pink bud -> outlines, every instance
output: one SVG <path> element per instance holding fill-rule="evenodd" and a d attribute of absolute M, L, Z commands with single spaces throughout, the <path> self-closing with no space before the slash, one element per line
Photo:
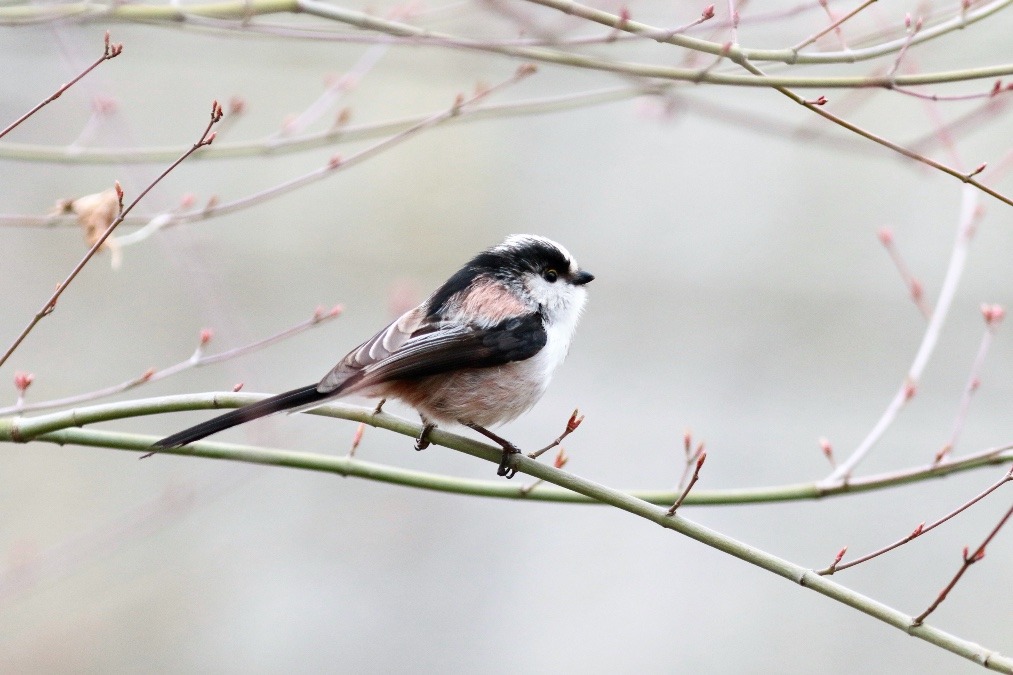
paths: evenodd
<path fill-rule="evenodd" d="M 844 546 L 837 554 L 834 561 L 833 566 L 835 566 L 840 563 L 846 553 L 848 547 Z"/>
<path fill-rule="evenodd" d="M 31 385 L 34 380 L 34 374 L 29 372 L 19 372 L 21 371 L 15 373 L 14 378 L 14 383 L 17 390 L 23 393 Z"/>
<path fill-rule="evenodd" d="M 247 103 L 245 99 L 239 96 L 234 96 L 230 98 L 228 105 L 228 111 L 230 115 L 239 115 L 246 111 Z"/>
<path fill-rule="evenodd" d="M 195 200 L 195 195 L 192 193 L 186 193 L 180 197 L 180 207 L 186 209 L 190 208 L 194 204 Z"/>
<path fill-rule="evenodd" d="M 240 382 L 240 383 L 235 384 L 232 389 L 233 392 L 238 392 L 244 387 L 244 383 Z"/>
<path fill-rule="evenodd" d="M 891 228 L 887 227 L 882 227 L 879 231 L 877 235 L 881 243 L 885 246 L 889 246 L 893 244 L 894 239 L 894 235 Z"/>
<path fill-rule="evenodd" d="M 1003 307 L 998 304 L 981 304 L 981 311 L 987 325 L 996 325 L 1003 320 L 1005 312 Z"/>
<path fill-rule="evenodd" d="M 833 457 L 833 449 L 831 444 L 829 440 L 822 436 L 819 440 L 819 444 L 821 448 L 824 455 L 829 459 Z"/>
<path fill-rule="evenodd" d="M 712 19 L 715 15 L 715 5 L 712 4 L 705 7 L 701 15 L 702 20 L 707 20 Z"/>
<path fill-rule="evenodd" d="M 339 154 L 335 154 L 330 157 L 328 161 L 328 169 L 336 169 L 342 165 L 343 161 L 343 157 Z"/>
<path fill-rule="evenodd" d="M 909 382 L 905 384 L 904 393 L 905 400 L 910 400 L 916 395 L 917 391 L 917 386 L 913 383 Z"/>
<path fill-rule="evenodd" d="M 909 536 L 912 538 L 914 538 L 922 534 L 924 528 L 925 522 L 923 521 L 917 526 Z"/>
<path fill-rule="evenodd" d="M 141 376 L 141 381 L 146 382 L 152 378 L 156 372 L 156 370 L 153 366 L 144 372 Z"/>
<path fill-rule="evenodd" d="M 202 346 L 207 344 L 213 339 L 214 335 L 214 331 L 209 328 L 205 328 L 200 331 L 199 337 L 200 343 Z"/>

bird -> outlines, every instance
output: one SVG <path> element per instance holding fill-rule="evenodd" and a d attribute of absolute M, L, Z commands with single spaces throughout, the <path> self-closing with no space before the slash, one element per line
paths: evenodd
<path fill-rule="evenodd" d="M 556 369 L 564 360 L 587 299 L 586 285 L 596 277 L 579 266 L 571 254 L 559 243 L 538 235 L 518 234 L 477 254 L 419 305 L 405 313 L 351 351 L 318 382 L 263 399 L 161 439 L 150 448 L 149 456 L 161 449 L 180 447 L 240 424 L 281 411 L 297 412 L 311 409 L 337 398 L 355 394 L 381 399 L 377 412 L 387 399 L 397 399 L 417 410 L 424 425 L 415 446 L 419 451 L 429 445 L 428 435 L 437 424 L 459 423 L 474 430 L 498 444 L 504 452 L 496 474 L 511 479 L 516 472 L 510 458 L 521 450 L 487 428 L 511 421 L 531 409 L 544 393 Z"/>

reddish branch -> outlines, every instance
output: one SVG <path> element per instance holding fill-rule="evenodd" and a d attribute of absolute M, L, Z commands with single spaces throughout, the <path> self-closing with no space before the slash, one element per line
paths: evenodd
<path fill-rule="evenodd" d="M 878 232 L 878 237 L 894 263 L 910 293 L 912 300 L 926 319 L 931 319 L 931 310 L 924 300 L 924 289 L 922 283 L 912 273 L 895 245 L 893 232 L 890 228 L 884 227 Z"/>
<path fill-rule="evenodd" d="M 24 403 L 24 392 L 34 377 L 31 373 L 17 373 L 15 377 L 15 385 L 18 392 L 18 399 L 14 406 L 0 409 L 0 415 L 13 414 L 39 410 L 58 408 L 74 405 L 130 390 L 144 384 L 167 378 L 189 369 L 201 367 L 233 359 L 266 347 L 340 316 L 342 309 L 340 305 L 330 309 L 318 308 L 310 318 L 267 338 L 233 349 L 210 355 L 204 355 L 204 348 L 212 336 L 211 330 L 202 330 L 198 347 L 188 359 L 159 370 L 151 368 L 140 375 L 124 382 L 101 389 L 64 398 L 29 404 Z M 234 391 L 242 387 L 241 383 Z"/>
<path fill-rule="evenodd" d="M 666 513 L 667 516 L 674 516 L 676 512 L 697 482 L 699 478 L 700 471 L 706 459 L 706 452 L 701 451 L 695 465 L 695 468 L 692 476 L 686 487 Z"/>
<path fill-rule="evenodd" d="M 873 552 L 842 564 L 841 560 L 848 547 L 845 547 L 839 552 L 834 562 L 827 568 L 816 572 L 821 575 L 831 575 L 839 571 L 858 565 L 895 549 L 936 528 L 964 511 L 980 501 L 1005 484 L 1013 480 L 1013 467 L 1001 479 L 974 497 L 936 521 L 928 525 L 923 522 L 916 526 L 912 532 L 898 540 Z"/>
<path fill-rule="evenodd" d="M 4 364 L 36 325 L 55 310 L 58 299 L 83 268 L 103 246 L 111 234 L 130 212 L 159 182 L 188 157 L 199 149 L 212 143 L 216 135 L 210 130 L 222 117 L 222 109 L 217 100 L 213 104 L 209 123 L 198 140 L 145 188 L 141 192 L 129 205 L 124 208 L 122 187 L 116 182 L 116 189 L 119 202 L 119 212 L 116 218 L 96 241 L 69 274 L 57 287 L 55 291 L 30 321 L 0 359 L 0 367 Z"/>
<path fill-rule="evenodd" d="M 104 51 L 103 55 L 68 82 L 63 85 L 47 98 L 5 128 L 0 133 L 0 139 L 25 121 L 45 106 L 55 100 L 94 69 L 104 62 L 121 54 L 123 47 L 121 43 L 114 44 L 110 42 L 110 35 L 107 30 L 104 37 Z"/>
<path fill-rule="evenodd" d="M 972 398 L 980 386 L 982 373 L 985 360 L 997 330 L 1004 317 L 1005 311 L 1003 307 L 997 304 L 989 305 L 984 303 L 981 308 L 982 315 L 986 324 L 986 329 L 971 368 L 970 374 L 961 399 L 951 435 L 944 447 L 936 453 L 933 464 L 939 464 L 949 457 L 961 433 L 966 420 Z"/>
<path fill-rule="evenodd" d="M 1010 508 L 980 545 L 973 553 L 969 553 L 968 548 L 964 547 L 962 556 L 963 560 L 962 566 L 929 607 L 919 615 L 913 619 L 912 625 L 917 626 L 921 625 L 927 616 L 931 614 L 945 599 L 949 593 L 953 589 L 970 566 L 984 558 L 986 548 L 1013 514 L 1013 505 Z"/>
<path fill-rule="evenodd" d="M 537 458 L 549 450 L 559 445 L 564 439 L 578 428 L 584 419 L 583 415 L 579 414 L 579 410 L 575 409 L 569 418 L 563 432 L 553 441 L 548 445 L 539 450 L 529 453 L 529 457 L 534 459 Z"/>

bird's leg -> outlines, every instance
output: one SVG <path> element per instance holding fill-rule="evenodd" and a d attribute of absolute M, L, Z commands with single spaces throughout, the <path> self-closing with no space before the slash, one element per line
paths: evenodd
<path fill-rule="evenodd" d="M 381 414 L 383 406 L 387 400 L 386 398 L 382 398 L 377 404 L 373 411 L 373 415 Z"/>
<path fill-rule="evenodd" d="M 462 424 L 482 434 L 502 447 L 503 451 L 502 458 L 497 471 L 497 475 L 506 477 L 508 479 L 512 478 L 517 473 L 517 469 L 512 466 L 512 456 L 521 452 L 515 445 L 478 424 L 462 421 Z"/>
<path fill-rule="evenodd" d="M 437 426 L 424 416 L 420 415 L 423 427 L 417 439 L 415 450 L 420 451 L 429 447 L 431 443 L 428 439 L 429 433 Z"/>

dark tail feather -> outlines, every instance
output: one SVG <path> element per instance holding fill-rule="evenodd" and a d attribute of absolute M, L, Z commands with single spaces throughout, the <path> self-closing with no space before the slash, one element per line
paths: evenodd
<path fill-rule="evenodd" d="M 255 403 L 244 406 L 164 438 L 152 445 L 153 450 L 144 457 L 154 453 L 159 448 L 171 448 L 183 446 L 229 428 L 277 412 L 306 405 L 332 397 L 334 392 L 323 393 L 317 392 L 317 385 L 313 384 L 276 395 Z"/>

